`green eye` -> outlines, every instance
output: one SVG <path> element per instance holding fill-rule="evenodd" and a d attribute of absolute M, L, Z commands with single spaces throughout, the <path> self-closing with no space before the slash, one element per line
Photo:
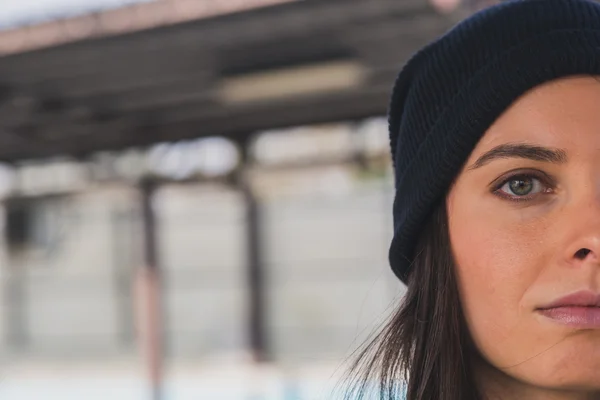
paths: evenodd
<path fill-rule="evenodd" d="M 521 169 L 507 172 L 502 176 L 496 179 L 491 188 L 491 193 L 505 200 L 516 202 L 525 201 L 541 200 L 540 195 L 553 194 L 557 186 L 556 179 L 541 170 Z"/>
<path fill-rule="evenodd" d="M 535 187 L 535 183 L 534 179 L 530 178 L 525 178 L 521 179 L 514 179 L 508 182 L 508 188 L 512 194 L 519 196 L 525 196 L 531 193 Z"/>
<path fill-rule="evenodd" d="M 543 192 L 545 188 L 544 184 L 539 179 L 529 176 L 518 176 L 516 177 L 511 177 L 502 184 L 498 190 L 504 195 L 510 197 L 522 197 L 534 195 Z"/>

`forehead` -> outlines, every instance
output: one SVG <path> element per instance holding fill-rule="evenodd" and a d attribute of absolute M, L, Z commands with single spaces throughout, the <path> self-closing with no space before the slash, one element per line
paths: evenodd
<path fill-rule="evenodd" d="M 593 153 L 597 155 L 600 150 L 600 78 L 594 77 L 569 77 L 546 83 L 527 92 L 513 103 L 496 121 L 485 133 L 473 152 L 473 157 L 498 145 L 509 142 L 522 142 L 551 147 L 563 148 L 570 153 L 574 152 Z"/>

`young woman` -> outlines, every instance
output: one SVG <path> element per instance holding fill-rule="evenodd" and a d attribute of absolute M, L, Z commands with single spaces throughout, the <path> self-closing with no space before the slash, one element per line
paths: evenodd
<path fill-rule="evenodd" d="M 363 350 L 353 371 L 360 375 L 348 399 L 468 400 L 499 399 L 590 400 L 600 398 L 600 4 L 590 0 L 514 0 L 480 11 L 413 56 L 398 77 L 390 106 L 389 125 L 395 172 L 394 233 L 389 259 L 394 273 L 409 287 L 399 309 L 374 341 Z"/>

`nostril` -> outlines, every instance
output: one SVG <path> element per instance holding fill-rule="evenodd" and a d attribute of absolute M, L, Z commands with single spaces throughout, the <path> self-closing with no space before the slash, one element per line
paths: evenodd
<path fill-rule="evenodd" d="M 578 259 L 585 259 L 587 256 L 591 251 L 591 250 L 584 248 L 582 248 L 575 253 L 575 257 Z"/>

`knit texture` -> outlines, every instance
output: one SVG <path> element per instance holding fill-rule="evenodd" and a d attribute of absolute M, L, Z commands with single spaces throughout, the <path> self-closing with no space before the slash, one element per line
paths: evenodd
<path fill-rule="evenodd" d="M 394 86 L 389 109 L 389 134 L 395 175 L 394 234 L 389 252 L 389 260 L 396 277 L 407 283 L 415 248 L 421 229 L 434 209 L 445 197 L 451 185 L 475 146 L 490 125 L 519 97 L 532 88 L 547 81 L 572 75 L 600 75 L 600 4 L 590 0 L 511 0 L 481 11 L 466 19 L 435 41 L 414 54 L 401 71 Z"/>

